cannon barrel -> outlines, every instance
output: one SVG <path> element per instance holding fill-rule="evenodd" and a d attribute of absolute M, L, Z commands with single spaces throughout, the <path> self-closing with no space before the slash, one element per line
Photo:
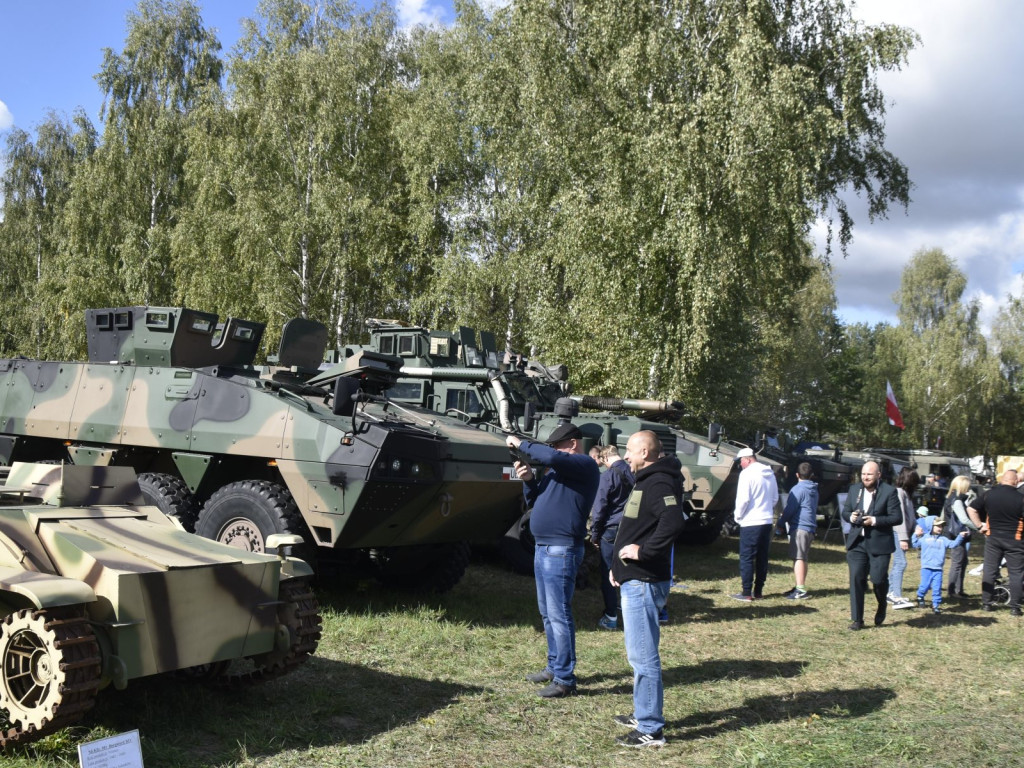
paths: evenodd
<path fill-rule="evenodd" d="M 669 412 L 683 409 L 683 404 L 675 401 L 661 401 L 642 399 L 603 397 L 584 395 L 570 395 L 572 399 L 580 403 L 582 407 L 598 410 L 616 411 L 621 410 L 657 412 Z"/>

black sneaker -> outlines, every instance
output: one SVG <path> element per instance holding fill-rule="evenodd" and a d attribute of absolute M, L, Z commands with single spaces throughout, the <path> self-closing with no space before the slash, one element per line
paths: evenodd
<path fill-rule="evenodd" d="M 660 729 L 654 733 L 646 734 L 634 729 L 629 733 L 624 736 L 616 737 L 616 742 L 623 746 L 638 748 L 643 747 L 656 746 L 660 747 L 665 745 L 666 741 L 663 734 L 663 730 Z"/>
<path fill-rule="evenodd" d="M 919 608 L 927 608 L 926 604 L 924 600 L 920 598 L 917 599 L 917 604 Z"/>
<path fill-rule="evenodd" d="M 638 722 L 633 715 L 616 715 L 611 719 L 618 725 L 635 730 L 638 726 Z"/>
<path fill-rule="evenodd" d="M 939 606 L 934 606 L 932 609 L 932 613 L 935 614 L 941 614 L 941 610 Z"/>
<path fill-rule="evenodd" d="M 552 681 L 544 688 L 538 691 L 537 695 L 543 698 L 561 698 L 576 695 L 577 689 L 575 685 L 565 685 Z"/>
<path fill-rule="evenodd" d="M 537 684 L 552 682 L 553 678 L 553 673 L 549 670 L 544 670 L 539 672 L 528 675 L 525 677 L 526 681 Z"/>

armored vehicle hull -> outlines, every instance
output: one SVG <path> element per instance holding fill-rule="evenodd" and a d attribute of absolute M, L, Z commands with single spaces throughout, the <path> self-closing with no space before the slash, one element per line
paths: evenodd
<path fill-rule="evenodd" d="M 616 444 L 622 452 L 630 435 L 646 428 L 658 433 L 666 452 L 675 455 L 682 464 L 688 521 L 679 542 L 689 545 L 706 545 L 718 537 L 724 520 L 732 512 L 739 469 L 734 457 L 740 447 L 710 435 L 712 440 L 658 421 L 681 411 L 681 403 L 572 395 L 564 366 L 545 367 L 513 353 L 498 353 L 493 334 L 479 333 L 464 326 L 456 333 L 446 333 L 390 321 L 370 320 L 370 351 L 398 355 L 402 360 L 401 376 L 389 392 L 390 399 L 448 414 L 484 430 L 505 434 L 512 432 L 543 440 L 564 417 L 554 413 L 559 398 L 571 397 L 583 410 L 570 418 L 583 432 L 585 450 L 596 444 Z M 502 551 L 517 570 L 532 571 L 532 543 L 525 520 L 520 520 L 507 531 L 501 542 Z M 350 346 L 343 353 L 350 355 L 363 347 Z"/>
<path fill-rule="evenodd" d="M 216 316 L 183 308 L 130 307 L 86 312 L 90 362 L 0 361 L 0 462 L 54 460 L 83 465 L 133 467 L 147 499 L 200 535 L 252 552 L 271 551 L 266 539 L 277 532 L 303 535 L 302 556 L 371 570 L 384 577 L 423 574 L 417 584 L 445 589 L 459 580 L 469 551 L 463 542 L 496 536 L 518 516 L 520 484 L 509 479 L 507 450 L 500 438 L 471 429 L 456 420 L 393 407 L 372 397 L 374 388 L 393 379 L 385 359 L 346 372 L 359 401 L 330 405 L 332 389 L 305 384 L 323 359 L 323 325 L 293 320 L 286 329 L 276 370 L 267 373 L 252 366 L 263 332 L 262 324 L 232 319 L 218 325 Z"/>
<path fill-rule="evenodd" d="M 315 651 L 322 624 L 308 582 L 313 572 L 302 560 L 253 553 L 215 543 L 186 532 L 155 507 L 146 505 L 131 469 L 15 464 L 0 491 L 0 709 L 7 722 L 0 736 L 0 746 L 33 740 L 67 725 L 88 711 L 101 687 L 125 688 L 131 680 L 174 671 L 225 684 L 252 682 L 288 672 Z M 281 546 L 301 541 L 296 535 L 271 540 Z"/>

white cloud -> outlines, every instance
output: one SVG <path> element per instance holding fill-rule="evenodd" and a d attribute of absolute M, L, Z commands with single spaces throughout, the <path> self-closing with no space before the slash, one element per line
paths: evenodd
<path fill-rule="evenodd" d="M 1021 295 L 1024 266 L 1024 147 L 1019 138 L 1024 119 L 1024 94 L 1019 77 L 1024 68 L 1024 50 L 1014 39 L 1024 27 L 1024 4 L 1013 0 L 989 0 L 983 8 L 956 0 L 860 0 L 853 12 L 868 24 L 890 23 L 913 28 L 922 38 L 902 71 L 879 74 L 879 82 L 886 97 L 886 146 L 907 166 L 914 186 L 908 211 L 893 209 L 886 220 L 869 223 L 861 200 L 849 200 L 856 223 L 848 258 L 833 257 L 841 317 L 872 322 L 894 319 L 896 307 L 891 298 L 907 261 L 921 248 L 941 248 L 969 276 L 965 299 L 980 302 L 982 326 L 987 329 L 1008 294 Z M 813 234 L 823 244 L 820 223 Z"/>
<path fill-rule="evenodd" d="M 13 115 L 3 101 L 0 101 L 0 131 L 4 131 L 12 127 L 14 123 Z"/>
<path fill-rule="evenodd" d="M 438 2 L 431 2 L 431 0 L 396 0 L 395 6 L 400 26 L 404 28 L 411 28 L 419 25 L 432 26 L 443 26 L 448 10 L 446 3 Z"/>

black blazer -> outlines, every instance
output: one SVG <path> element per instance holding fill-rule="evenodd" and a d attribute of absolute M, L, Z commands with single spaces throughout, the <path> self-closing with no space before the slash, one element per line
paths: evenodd
<path fill-rule="evenodd" d="M 855 509 L 859 509 L 862 500 L 863 484 L 858 483 L 851 486 L 841 513 L 842 519 L 853 526 L 845 538 L 846 548 L 850 549 L 856 543 L 863 529 L 866 549 L 871 554 L 892 554 L 895 550 L 895 539 L 893 533 L 893 527 L 899 524 L 904 519 L 896 488 L 885 483 L 878 483 L 872 503 L 865 515 L 876 517 L 876 525 L 864 527 L 857 523 L 851 523 L 851 514 Z"/>

